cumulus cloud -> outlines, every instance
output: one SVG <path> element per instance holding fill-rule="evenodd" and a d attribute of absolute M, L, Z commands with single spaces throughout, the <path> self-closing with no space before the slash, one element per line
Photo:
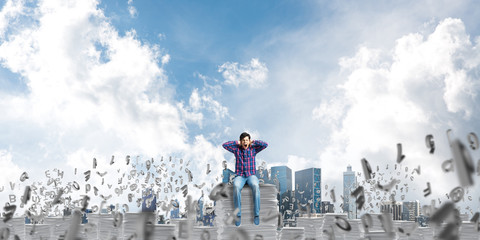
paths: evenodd
<path fill-rule="evenodd" d="M 6 109 L 7 121 L 14 121 L 20 118 L 41 125 L 46 132 L 61 132 L 61 139 L 76 138 L 91 146 L 100 135 L 107 135 L 111 144 L 107 151 L 115 151 L 118 147 L 129 151 L 135 148 L 147 154 L 156 154 L 162 151 L 176 151 L 184 148 L 185 134 L 178 110 L 169 97 L 169 89 L 166 85 L 167 79 L 158 63 L 164 58 L 155 46 L 144 45 L 137 39 L 134 31 L 127 32 L 123 37 L 109 24 L 103 13 L 96 8 L 96 1 L 83 1 L 72 5 L 63 2 L 47 1 L 40 3 L 38 14 L 33 16 L 38 18 L 38 24 L 18 27 L 17 31 L 9 36 L 8 41 L 3 41 L 0 46 L 1 59 L 3 66 L 21 75 L 26 81 L 29 91 L 27 95 L 21 98 L 6 95 L 1 102 L 2 108 Z"/>
<path fill-rule="evenodd" d="M 257 88 L 264 87 L 267 81 L 268 75 L 268 69 L 265 63 L 260 62 L 257 58 L 252 58 L 250 62 L 246 64 L 240 64 L 236 62 L 227 62 L 221 65 L 217 71 L 221 73 L 225 80 L 225 83 L 229 85 L 233 85 L 237 87 L 241 84 L 245 84 L 252 88 Z"/>
<path fill-rule="evenodd" d="M 196 173 L 194 176 L 194 181 L 197 185 L 201 185 L 205 183 L 205 188 L 191 188 L 194 196 L 200 196 L 201 190 L 204 190 L 204 194 L 208 195 L 210 190 L 217 184 L 221 181 L 220 177 L 222 173 L 223 168 L 219 167 L 225 159 L 224 157 L 225 151 L 222 146 L 218 145 L 214 145 L 209 141 L 202 135 L 195 136 L 194 142 L 191 146 L 184 158 L 191 162 L 188 167 L 191 171 Z"/>
<path fill-rule="evenodd" d="M 182 102 L 178 104 L 178 105 L 182 112 L 182 114 L 186 121 L 195 123 L 202 128 L 204 125 L 204 118 L 208 118 L 209 120 L 213 120 L 216 124 L 220 121 L 226 118 L 230 117 L 228 110 L 222 103 L 215 99 L 218 96 L 222 94 L 222 88 L 216 79 L 212 79 L 208 77 L 197 73 L 194 75 L 203 81 L 203 86 L 201 89 L 197 88 L 193 89 L 189 99 L 187 106 Z M 213 80 L 212 84 L 208 83 Z"/>
<path fill-rule="evenodd" d="M 23 23 L 1 28 L 0 35 L 5 36 L 0 43 L 0 62 L 3 67 L 21 76 L 18 82 L 26 85 L 25 91 L 12 93 L 6 89 L 0 93 L 0 106 L 3 110 L 0 121 L 4 129 L 0 145 L 10 147 L 8 152 L 0 152 L 0 161 L 5 168 L 11 169 L 0 184 L 6 186 L 7 181 L 20 178 L 21 171 L 28 171 L 32 179 L 45 180 L 44 170 L 56 168 L 66 172 L 63 181 L 84 183 L 84 172 L 92 168 L 93 158 L 97 159 L 98 165 L 92 172 L 90 183 L 106 196 L 112 194 L 119 202 L 123 201 L 112 191 L 122 173 L 129 172 L 135 159 L 140 159 L 135 168 L 143 168 L 147 159 L 173 156 L 192 162 L 190 167 L 195 179 L 206 183 L 202 190 L 211 188 L 219 174 L 224 152 L 201 135 L 194 137 L 193 143 L 188 140 L 186 123 L 190 121 L 199 122 L 205 119 L 219 120 L 228 116 L 228 109 L 215 100 L 218 88 L 206 85 L 204 89 L 194 89 L 187 106 L 174 98 L 174 89 L 169 84 L 163 68 L 170 61 L 170 55 L 163 53 L 159 46 L 138 40 L 134 29 L 120 34 L 99 9 L 95 0 L 70 3 L 52 0 L 42 1 L 35 5 L 8 2 L 0 14 L 1 24 L 19 20 Z M 127 166 L 125 160 L 127 155 L 131 156 L 133 162 Z M 94 172 L 109 172 L 103 178 Z M 206 175 L 207 164 L 212 171 Z M 82 184 L 82 191 L 75 192 L 76 196 L 84 192 Z M 113 155 L 115 164 L 109 164 Z M 198 191 L 191 189 L 192 194 L 200 192 Z"/>
<path fill-rule="evenodd" d="M 434 31 L 426 36 L 417 33 L 404 36 L 397 40 L 394 49 L 387 51 L 360 47 L 355 56 L 340 59 L 342 81 L 337 86 L 338 93 L 333 99 L 324 99 L 312 112 L 313 118 L 331 127 L 330 142 L 320 153 L 322 176 L 328 181 L 341 183 L 340 175 L 345 169 L 337 167 L 351 164 L 356 172 L 361 172 L 360 158 L 366 157 L 375 169 L 377 165 L 384 170 L 396 163 L 396 143 L 402 143 L 406 158 L 402 165 L 411 168 L 422 165 L 422 175 L 415 177 L 416 181 L 402 180 L 413 188 L 417 198 L 423 197 L 422 191 L 428 181 L 432 182 L 433 196 L 443 196 L 459 183 L 451 180 L 456 176 L 444 174 L 440 166 L 445 159 L 452 158 L 445 132 L 450 127 L 463 142 L 467 140 L 460 135 L 473 129 L 465 124 L 473 117 L 478 120 L 478 108 L 475 103 L 479 100 L 477 96 L 479 91 L 478 72 L 480 65 L 479 42 L 472 43 L 461 20 L 448 18 L 440 22 Z M 429 154 L 424 141 L 426 134 L 433 134 L 436 139 L 437 150 L 433 156 Z"/>
<path fill-rule="evenodd" d="M 124 161 L 128 154 L 134 159 L 139 154 L 141 162 L 151 158 L 167 157 L 172 155 L 192 161 L 192 173 L 198 179 L 207 183 L 202 190 L 210 189 L 219 173 L 217 167 L 223 159 L 223 153 L 201 135 L 196 137 L 191 144 L 188 139 L 186 123 L 190 117 L 198 121 L 205 118 L 220 119 L 228 115 L 228 109 L 214 99 L 214 93 L 196 88 L 192 93 L 189 110 L 191 117 L 185 115 L 186 108 L 173 97 L 174 90 L 169 84 L 162 67 L 169 62 L 170 56 L 161 52 L 158 46 L 139 41 L 134 30 L 120 34 L 97 7 L 98 1 L 84 1 L 73 3 L 61 1 L 40 1 L 37 9 L 34 5 L 16 6 L 23 11 L 2 10 L 1 18 L 8 22 L 26 18 L 36 20 L 1 29 L 1 34 L 6 36 L 0 43 L 0 61 L 3 67 L 21 76 L 21 80 L 26 84 L 26 91 L 19 93 L 1 92 L 0 106 L 3 110 L 0 121 L 5 128 L 1 146 L 12 146 L 7 155 L 2 152 L 2 166 L 12 169 L 8 178 L 19 179 L 19 169 L 27 169 L 33 179 L 44 179 L 43 170 L 59 168 L 66 172 L 64 181 L 83 183 L 83 173 L 91 168 L 94 156 L 98 161 L 96 171 L 109 173 L 103 178 L 97 176 L 89 182 L 107 196 L 113 194 L 114 188 L 107 187 L 117 183 L 118 175 L 128 170 Z M 119 162 L 114 165 L 108 164 L 112 155 Z M 211 174 L 206 175 L 206 164 L 210 164 Z M 5 180 L 0 185 L 7 186 Z"/>
<path fill-rule="evenodd" d="M 190 105 L 194 111 L 199 111 L 203 109 L 205 109 L 215 114 L 216 119 L 225 118 L 228 114 L 228 109 L 220 104 L 220 103 L 212 98 L 212 96 L 202 95 L 201 96 L 198 89 L 194 89 L 189 100 Z"/>

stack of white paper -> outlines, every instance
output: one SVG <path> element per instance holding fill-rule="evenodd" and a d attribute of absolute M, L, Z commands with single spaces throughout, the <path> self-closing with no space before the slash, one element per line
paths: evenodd
<path fill-rule="evenodd" d="M 154 224 L 153 227 L 154 227 L 153 232 L 153 237 L 152 235 L 150 239 L 160 239 L 171 240 L 176 238 L 175 235 L 175 230 L 176 226 L 171 224 Z M 193 238 L 191 239 L 195 239 L 197 238 Z"/>
<path fill-rule="evenodd" d="M 122 227 L 117 225 L 118 226 L 114 226 L 114 222 L 113 215 L 111 214 L 100 214 L 98 220 L 98 235 L 99 239 L 109 239 L 116 238 L 116 239 L 120 238 L 122 231 Z"/>
<path fill-rule="evenodd" d="M 214 225 L 218 228 L 218 239 L 231 239 L 231 236 L 237 234 L 242 235 L 246 233 L 250 239 L 259 238 L 260 236 L 265 240 L 271 239 L 276 240 L 278 220 L 277 189 L 273 184 L 260 184 L 260 223 L 258 226 L 253 224 L 254 214 L 254 206 L 251 188 L 246 184 L 242 190 L 241 197 L 241 224 L 240 228 L 234 225 L 236 214 L 234 213 L 233 190 L 233 185 L 228 185 L 227 187 L 228 199 L 220 200 L 216 202 L 215 211 L 216 216 Z"/>
<path fill-rule="evenodd" d="M 383 232 L 381 231 L 385 232 L 385 231 L 382 226 L 383 225 L 381 221 L 379 216 L 383 215 L 380 213 L 370 213 L 371 218 L 373 223 L 372 226 L 369 226 L 369 231 L 371 231 L 376 232 L 374 231 Z"/>
<path fill-rule="evenodd" d="M 123 234 L 123 239 L 131 239 L 129 238 L 135 235 L 137 236 L 137 232 L 139 225 L 140 224 L 145 221 L 144 220 L 142 214 L 143 213 L 125 213 L 122 226 L 123 227 L 123 231 L 122 236 Z"/>
<path fill-rule="evenodd" d="M 217 229 L 216 227 L 204 226 L 195 226 L 193 230 L 193 236 L 196 236 L 192 239 L 202 239 L 217 240 Z"/>
<path fill-rule="evenodd" d="M 25 218 L 23 217 L 14 217 L 7 221 L 6 223 L 6 227 L 8 227 L 10 231 L 10 235 L 12 238 L 13 240 L 13 236 L 17 235 L 22 239 L 26 238 L 25 237 Z"/>
<path fill-rule="evenodd" d="M 189 219 L 183 218 L 181 219 L 173 219 L 172 218 L 171 223 L 173 223 L 175 227 L 175 236 L 179 239 L 193 239 L 194 235 L 193 236 L 194 221 L 193 219 Z"/>
<path fill-rule="evenodd" d="M 4 218 L 0 217 L 0 230 L 6 228 L 7 226 L 3 221 L 3 219 Z M 1 213 L 0 215 L 1 217 Z"/>
<path fill-rule="evenodd" d="M 463 221 L 461 227 L 460 225 L 459 234 L 459 239 L 479 239 L 480 234 L 477 230 L 477 223 L 475 223 L 468 221 Z"/>
<path fill-rule="evenodd" d="M 434 233 L 432 228 L 428 227 L 420 227 L 414 232 L 419 234 L 421 238 L 419 239 L 434 239 Z"/>
<path fill-rule="evenodd" d="M 303 240 L 305 239 L 305 235 L 304 228 L 302 227 L 286 227 L 282 228 L 279 239 L 282 240 L 289 240 L 293 239 L 298 240 Z"/>
<path fill-rule="evenodd" d="M 344 236 L 344 240 L 356 240 L 364 236 L 363 230 L 362 228 L 362 224 L 360 219 L 349 219 L 348 221 L 350 225 L 351 229 L 349 232 L 346 232 L 342 235 Z"/>
<path fill-rule="evenodd" d="M 433 238 L 431 239 L 439 239 L 439 237 L 441 237 L 445 238 L 447 236 L 445 236 L 446 234 L 450 235 L 451 234 L 455 234 L 459 235 L 461 233 L 453 233 L 450 231 L 445 231 L 445 230 L 447 227 L 447 223 L 443 222 L 440 224 L 430 223 L 430 225 L 429 225 L 433 231 Z M 453 231 L 458 231 L 461 229 L 456 229 Z M 458 238 L 461 239 L 463 238 Z"/>
<path fill-rule="evenodd" d="M 25 239 L 29 240 L 32 239 L 40 239 L 50 239 L 51 237 L 51 225 L 45 224 L 25 224 Z"/>
<path fill-rule="evenodd" d="M 57 239 L 61 236 L 65 236 L 66 230 L 68 229 L 69 225 L 69 219 L 68 217 L 64 217 L 58 216 L 60 217 L 48 217 L 44 218 L 43 223 L 51 226 L 51 230 L 50 234 L 53 239 Z"/>
<path fill-rule="evenodd" d="M 322 236 L 322 238 L 327 239 L 333 234 L 334 236 L 338 238 L 339 237 L 344 238 L 345 235 L 348 235 L 348 232 L 343 230 L 339 227 L 338 228 L 337 223 L 343 228 L 347 229 L 348 225 L 347 223 L 343 222 L 343 220 L 337 220 L 337 218 L 347 220 L 348 218 L 347 213 L 326 213 L 323 218 L 324 220 L 323 225 L 323 229 L 322 229 L 316 233 L 320 233 L 322 235 L 316 235 L 315 239 L 320 237 L 318 236 Z"/>
<path fill-rule="evenodd" d="M 82 238 L 89 239 L 98 239 L 98 227 L 96 224 L 88 222 L 88 223 L 82 225 L 81 230 L 81 234 Z"/>
<path fill-rule="evenodd" d="M 396 234 L 395 232 L 390 232 L 390 233 L 383 231 L 371 231 L 367 233 L 366 232 L 364 236 L 366 239 L 375 240 L 384 240 L 397 239 Z"/>
<path fill-rule="evenodd" d="M 399 240 L 418 239 L 413 237 L 414 235 L 418 237 L 419 237 L 419 233 L 416 233 L 416 230 L 418 223 L 411 221 L 393 221 L 394 225 L 394 229 L 397 233 L 398 238 Z"/>
<path fill-rule="evenodd" d="M 305 238 L 317 238 L 319 239 L 322 235 L 322 231 L 324 223 L 324 218 L 323 214 L 315 217 L 298 217 L 296 218 L 297 222 L 297 227 L 303 227 L 305 232 Z"/>
<path fill-rule="evenodd" d="M 91 213 L 87 213 L 87 219 L 88 223 L 86 224 L 85 225 L 84 231 L 88 237 L 88 239 L 99 239 L 98 232 L 99 234 L 99 223 L 100 215 L 98 214 Z"/>

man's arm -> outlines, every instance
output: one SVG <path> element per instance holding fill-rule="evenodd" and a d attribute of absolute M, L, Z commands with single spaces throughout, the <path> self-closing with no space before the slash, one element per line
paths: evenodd
<path fill-rule="evenodd" d="M 233 152 L 239 148 L 239 145 L 237 141 L 227 141 L 229 142 L 225 142 L 222 146 L 224 146 L 222 147 L 229 151 L 233 153 Z"/>
<path fill-rule="evenodd" d="M 266 147 L 267 149 L 268 144 L 266 142 L 259 140 L 253 140 L 251 144 L 251 148 L 252 146 L 256 151 L 257 153 L 265 149 Z"/>

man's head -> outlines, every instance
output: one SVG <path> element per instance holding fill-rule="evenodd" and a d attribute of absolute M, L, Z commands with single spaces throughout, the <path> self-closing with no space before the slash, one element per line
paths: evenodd
<path fill-rule="evenodd" d="M 251 138 L 249 134 L 245 132 L 243 132 L 240 136 L 239 140 L 241 147 L 244 147 L 242 148 L 246 149 L 250 146 L 251 142 Z"/>

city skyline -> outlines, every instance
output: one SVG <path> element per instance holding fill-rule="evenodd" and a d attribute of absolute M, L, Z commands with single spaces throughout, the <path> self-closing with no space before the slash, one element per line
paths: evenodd
<path fill-rule="evenodd" d="M 395 206 L 391 206 L 392 202 L 390 200 L 386 199 L 378 201 L 375 204 L 377 210 L 369 210 L 371 211 L 360 210 L 361 214 L 351 214 L 345 207 L 345 203 L 348 197 L 354 200 L 349 204 L 354 205 L 350 208 L 357 210 L 356 198 L 350 195 L 355 188 L 359 186 L 356 180 L 357 176 L 353 170 L 351 166 L 347 166 L 347 170 L 344 175 L 346 182 L 352 182 L 356 183 L 352 185 L 351 184 L 343 185 L 348 187 L 343 189 L 343 195 L 337 197 L 343 198 L 343 206 L 336 201 L 338 203 L 333 204 L 333 212 L 338 213 L 347 213 L 349 218 L 358 219 L 366 213 L 380 213 L 385 211 L 392 214 L 392 220 L 402 220 L 415 221 L 416 218 L 422 214 L 422 208 L 432 202 L 426 202 L 422 205 L 418 199 L 404 199 L 395 203 Z M 298 171 L 296 171 L 294 176 L 301 175 L 303 174 L 304 170 L 309 170 L 313 168 L 308 168 Z M 294 189 L 292 193 L 286 196 L 289 198 L 296 195 L 298 190 Z M 265 175 L 265 183 L 269 183 L 272 184 L 272 179 L 268 179 L 267 175 Z M 271 169 L 275 168 L 284 167 L 289 168 L 286 166 L 272 166 Z M 331 200 L 331 191 L 327 198 Z M 466 214 L 473 217 L 473 212 Z M 288 204 L 283 207 L 288 210 Z M 323 186 L 328 186 L 328 183 L 324 183 Z M 280 194 L 280 202 L 282 199 L 282 194 Z M 320 201 L 322 202 L 328 203 L 331 201 Z M 294 203 L 295 209 L 299 208 Z M 349 195 L 345 195 L 348 191 Z M 306 204 L 303 201 L 302 204 Z"/>

